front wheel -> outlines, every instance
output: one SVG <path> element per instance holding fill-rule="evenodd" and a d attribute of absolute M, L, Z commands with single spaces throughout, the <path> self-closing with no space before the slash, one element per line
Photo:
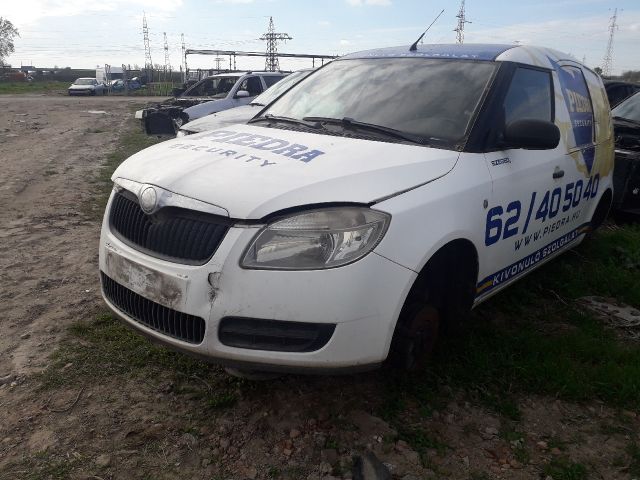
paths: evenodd
<path fill-rule="evenodd" d="M 414 371 L 425 368 L 434 349 L 438 336 L 442 334 L 455 335 L 469 315 L 475 296 L 475 284 L 477 276 L 477 254 L 463 243 L 453 242 L 438 252 L 428 263 L 416 280 L 406 299 L 398 320 L 392 341 L 389 359 L 393 365 L 404 370 Z"/>
<path fill-rule="evenodd" d="M 440 314 L 435 306 L 418 304 L 410 306 L 404 314 L 400 324 L 395 334 L 393 349 L 393 364 L 400 369 L 410 371 L 417 371 L 425 368 L 433 351 L 438 335 L 440 324 Z"/>

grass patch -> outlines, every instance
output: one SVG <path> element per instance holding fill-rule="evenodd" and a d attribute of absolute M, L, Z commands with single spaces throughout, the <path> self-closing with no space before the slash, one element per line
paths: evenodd
<path fill-rule="evenodd" d="M 584 242 L 578 247 L 565 253 L 502 292 L 487 303 L 488 308 L 501 310 L 507 313 L 534 320 L 540 317 L 532 307 L 539 311 L 543 304 L 560 304 L 555 295 L 568 302 L 587 295 L 595 295 L 605 297 L 613 297 L 634 307 L 640 308 L 640 235 L 640 224 L 621 227 L 607 225 L 597 232 L 594 237 Z"/>
<path fill-rule="evenodd" d="M 424 466 L 429 465 L 428 450 L 436 450 L 437 454 L 441 456 L 445 455 L 450 447 L 435 436 L 430 435 L 423 430 L 418 428 L 414 428 L 400 427 L 398 437 L 408 443 L 420 456 L 420 458 Z"/>
<path fill-rule="evenodd" d="M 33 82 L 0 82 L 0 94 L 17 94 L 40 93 L 65 93 L 72 82 L 54 81 L 35 81 Z"/>
<path fill-rule="evenodd" d="M 210 368 L 208 364 L 154 345 L 143 337 L 129 329 L 109 313 L 99 315 L 94 321 L 80 321 L 71 325 L 69 331 L 76 341 L 65 342 L 52 356 L 50 365 L 41 375 L 42 389 L 56 388 L 62 385 L 76 386 L 88 378 L 107 378 L 120 375 L 132 376 L 157 374 L 169 370 L 179 371 L 188 378 L 195 376 L 208 376 Z M 65 368 L 71 362 L 71 367 Z"/>
<path fill-rule="evenodd" d="M 74 323 L 69 329 L 73 340 L 63 343 L 52 356 L 48 368 L 39 375 L 40 389 L 44 391 L 62 387 L 76 387 L 88 381 L 103 383 L 116 377 L 142 381 L 149 378 L 169 378 L 172 383 L 173 392 L 189 396 L 200 401 L 211 409 L 228 408 L 236 403 L 236 390 L 244 384 L 243 380 L 223 374 L 216 367 L 188 356 L 153 344 L 127 327 L 120 321 L 109 314 L 101 314 L 93 321 L 82 321 Z"/>
<path fill-rule="evenodd" d="M 627 449 L 627 453 L 630 457 L 631 460 L 629 466 L 629 473 L 635 477 L 640 476 L 640 446 L 634 441 L 628 445 Z"/>
<path fill-rule="evenodd" d="M 95 197 L 91 207 L 93 215 L 98 216 L 102 216 L 105 207 L 112 189 L 111 177 L 113 173 L 120 164 L 129 157 L 138 152 L 146 148 L 154 145 L 166 139 L 146 135 L 140 125 L 140 121 L 131 117 L 126 123 L 124 127 L 124 132 L 120 137 L 114 150 L 107 155 L 104 163 L 95 180 L 100 185 L 99 192 Z M 100 133 L 97 130 L 93 133 Z"/>
<path fill-rule="evenodd" d="M 431 374 L 450 381 L 458 386 L 474 389 L 480 393 L 481 398 L 493 399 L 487 405 L 515 420 L 517 416 L 510 398 L 515 393 L 528 393 L 545 394 L 576 401 L 599 399 L 613 405 L 637 408 L 640 397 L 640 349 L 622 344 L 596 320 L 572 309 L 556 312 L 575 327 L 565 332 L 550 334 L 530 323 L 498 326 L 489 322 L 476 322 L 463 337 L 448 342 L 440 351 Z"/>
<path fill-rule="evenodd" d="M 510 420 L 519 421 L 521 416 L 517 403 L 518 394 L 541 394 L 572 401 L 602 400 L 609 405 L 637 410 L 640 406 L 640 345 L 622 341 L 598 319 L 581 310 L 574 300 L 585 295 L 613 297 L 640 308 L 640 225 L 622 227 L 605 228 L 589 241 L 529 275 L 477 309 L 463 333 L 455 338 L 442 338 L 434 354 L 430 368 L 424 373 L 394 375 L 386 382 L 381 415 L 390 421 L 405 409 L 408 400 L 417 401 L 419 410 L 428 412 L 451 397 L 451 390 L 466 392 L 467 396 Z"/>
<path fill-rule="evenodd" d="M 582 464 L 572 462 L 565 458 L 557 458 L 559 459 L 554 459 L 543 467 L 543 472 L 545 476 L 550 476 L 555 480 L 586 480 L 588 477 L 588 472 L 587 467 Z"/>
<path fill-rule="evenodd" d="M 42 451 L 35 454 L 22 463 L 16 463 L 9 465 L 9 472 L 15 476 L 10 478 L 21 478 L 27 480 L 62 480 L 70 478 L 72 471 L 80 465 L 81 461 L 77 458 L 69 458 L 65 456 L 54 455 L 46 451 Z"/>

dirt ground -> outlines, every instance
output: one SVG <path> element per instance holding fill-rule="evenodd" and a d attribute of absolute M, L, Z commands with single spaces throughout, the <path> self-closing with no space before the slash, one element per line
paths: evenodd
<path fill-rule="evenodd" d="M 395 421 L 383 421 L 384 391 L 390 375 L 386 370 L 346 377 L 285 377 L 256 386 L 238 383 L 237 403 L 213 411 L 202 404 L 202 396 L 183 392 L 169 374 L 150 378 L 100 375 L 51 390 L 40 390 L 38 373 L 48 367 L 52 353 L 66 342 L 78 342 L 68 334 L 68 327 L 79 319 L 91 322 L 104 307 L 100 300 L 97 261 L 100 219 L 86 208 L 96 194 L 95 176 L 140 99 L 27 96 L 0 96 L 0 409 L 0 479 L 29 478 L 127 479 L 132 478 L 239 479 L 297 478 L 313 480 L 352 477 L 352 458 L 371 449 L 396 478 L 511 479 L 567 478 L 632 479 L 625 450 L 640 426 L 637 412 L 621 411 L 598 404 L 575 404 L 544 397 L 518 398 L 522 419 L 514 424 L 454 390 L 447 393 L 444 403 L 427 413 L 409 401 Z M 555 465 L 562 473 L 552 477 L 549 465 Z M 192 387 L 209 388 L 195 377 Z M 216 371 L 223 382 L 225 373 Z"/>

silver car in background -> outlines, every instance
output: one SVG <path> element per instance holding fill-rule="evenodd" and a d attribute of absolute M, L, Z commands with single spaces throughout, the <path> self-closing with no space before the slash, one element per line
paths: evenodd
<path fill-rule="evenodd" d="M 77 78 L 74 82 L 68 89 L 68 95 L 106 95 L 107 90 L 104 84 L 98 82 L 97 78 Z"/>
<path fill-rule="evenodd" d="M 249 104 L 211 114 L 195 120 L 181 126 L 176 135 L 178 137 L 215 129 L 228 125 L 241 123 L 245 123 L 256 115 L 263 108 L 306 77 L 313 72 L 313 69 L 304 69 L 292 73 L 274 85 L 258 96 Z"/>

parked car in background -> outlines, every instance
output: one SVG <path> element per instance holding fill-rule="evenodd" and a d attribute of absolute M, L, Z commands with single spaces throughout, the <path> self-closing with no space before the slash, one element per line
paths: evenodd
<path fill-rule="evenodd" d="M 128 80 L 125 86 L 125 81 L 122 79 L 117 79 L 111 81 L 109 85 L 110 90 L 114 92 L 119 92 L 125 90 L 126 85 L 129 90 L 136 90 L 141 88 L 140 82 L 134 79 Z"/>
<path fill-rule="evenodd" d="M 137 111 L 135 117 L 142 121 L 144 130 L 148 134 L 175 134 L 181 126 L 191 120 L 207 114 L 232 108 L 250 103 L 253 98 L 286 76 L 288 74 L 281 72 L 238 72 L 215 75 L 202 80 L 191 87 L 178 97 L 170 99 L 156 106 Z M 212 100 L 216 101 L 214 107 L 207 107 L 201 110 L 193 109 L 186 113 L 186 109 Z"/>
<path fill-rule="evenodd" d="M 68 95 L 105 95 L 107 92 L 107 87 L 103 84 L 98 82 L 97 78 L 78 78 L 68 89 Z"/>
<path fill-rule="evenodd" d="M 189 122 L 181 126 L 176 135 L 180 137 L 204 131 L 216 129 L 228 125 L 241 123 L 245 123 L 253 117 L 263 108 L 300 81 L 308 76 L 314 69 L 304 69 L 292 73 L 258 96 L 249 104 L 211 114 Z M 202 106 L 208 105 L 205 102 Z"/>
<path fill-rule="evenodd" d="M 99 256 L 102 293 L 107 305 L 129 325 L 167 346 L 235 368 L 234 373 L 260 370 L 342 372 L 374 368 L 389 357 L 407 370 L 426 366 L 439 331 L 466 319 L 472 308 L 580 242 L 604 221 L 611 205 L 614 146 L 611 112 L 600 76 L 570 56 L 551 49 L 511 45 L 414 45 L 354 53 L 328 63 L 279 97 L 247 123 L 161 142 L 126 159 L 113 173 L 114 186 L 103 219 Z"/>
<path fill-rule="evenodd" d="M 636 92 L 640 91 L 640 85 L 635 83 L 617 80 L 604 80 L 604 83 L 610 105 L 613 108 L 623 100 L 634 94 Z"/>
<path fill-rule="evenodd" d="M 636 218 L 640 218 L 640 91 L 623 101 L 612 110 L 615 138 L 614 196 L 614 216 L 627 217 L 631 214 Z"/>

